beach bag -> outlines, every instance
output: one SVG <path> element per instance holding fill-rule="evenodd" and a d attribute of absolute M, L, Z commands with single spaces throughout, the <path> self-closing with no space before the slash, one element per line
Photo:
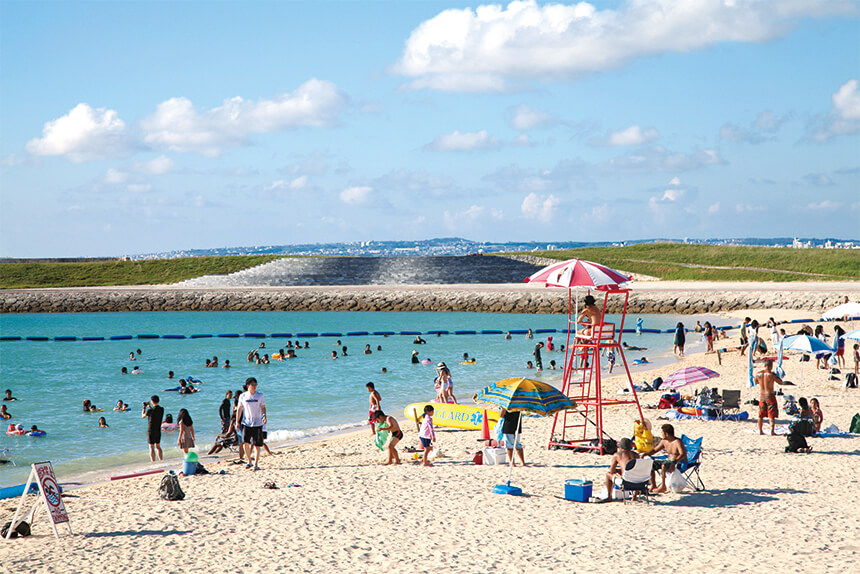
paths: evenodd
<path fill-rule="evenodd" d="M 687 484 L 681 472 L 676 468 L 666 480 L 667 488 L 673 492 L 678 493 L 682 492 L 686 488 Z"/>
<path fill-rule="evenodd" d="M 850 433 L 860 434 L 860 413 L 858 413 L 853 416 L 849 429 Z"/>
<path fill-rule="evenodd" d="M 652 385 L 653 389 L 658 390 L 662 384 L 664 382 L 663 381 L 662 377 L 657 377 L 653 380 Z"/>
<path fill-rule="evenodd" d="M 608 454 L 611 455 L 617 453 L 617 443 L 613 438 L 608 438 L 603 441 L 603 446 L 604 454 Z M 595 438 L 590 441 L 590 445 L 594 447 L 600 447 L 600 439 Z"/>
<path fill-rule="evenodd" d="M 180 484 L 177 476 L 173 474 L 165 474 L 162 478 L 158 491 L 161 498 L 165 500 L 175 501 L 184 499 L 185 495 L 180 486 Z"/>
<path fill-rule="evenodd" d="M 25 521 L 20 521 L 13 531 L 10 538 L 26 537 L 31 535 L 31 529 L 29 524 Z M 7 522 L 0 529 L 0 538 L 5 539 L 12 522 Z"/>
<path fill-rule="evenodd" d="M 662 396 L 656 408 L 663 409 L 670 409 L 674 407 L 675 403 L 675 399 L 670 396 Z"/>
<path fill-rule="evenodd" d="M 845 377 L 845 388 L 858 388 L 858 376 L 854 373 L 847 373 Z"/>

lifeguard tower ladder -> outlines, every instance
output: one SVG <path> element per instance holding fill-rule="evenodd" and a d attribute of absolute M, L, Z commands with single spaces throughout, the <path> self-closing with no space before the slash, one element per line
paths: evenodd
<path fill-rule="evenodd" d="M 629 298 L 629 289 L 617 288 L 612 290 L 603 291 L 604 295 L 599 324 L 577 330 L 577 317 L 569 312 L 562 392 L 576 404 L 575 410 L 564 410 L 556 413 L 548 446 L 590 448 L 604 455 L 604 425 L 603 408 L 609 406 L 635 404 L 641 421 L 643 416 L 621 343 L 623 329 Z M 627 377 L 628 394 L 604 396 L 600 366 L 603 351 L 614 351 L 622 364 Z M 619 324 L 606 322 L 605 317 L 609 295 L 624 295 L 624 301 Z"/>

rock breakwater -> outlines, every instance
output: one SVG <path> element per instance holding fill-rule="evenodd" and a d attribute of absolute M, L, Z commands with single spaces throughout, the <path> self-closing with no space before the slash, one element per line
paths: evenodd
<path fill-rule="evenodd" d="M 401 286 L 354 286 L 230 288 L 125 287 L 23 290 L 0 291 L 0 313 L 170 311 L 449 311 L 516 313 L 565 313 L 567 309 L 567 292 L 561 289 L 542 289 L 519 285 L 435 285 Z M 757 286 L 748 284 L 717 285 L 648 283 L 631 291 L 628 313 L 711 313 L 747 309 L 785 309 L 809 311 L 812 317 L 841 303 L 847 294 L 857 299 L 858 286 L 832 285 L 813 283 Z M 613 295 L 609 300 L 609 312 L 620 312 L 624 296 Z"/>

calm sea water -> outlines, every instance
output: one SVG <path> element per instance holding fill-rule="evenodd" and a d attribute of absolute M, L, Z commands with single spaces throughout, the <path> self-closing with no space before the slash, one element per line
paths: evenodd
<path fill-rule="evenodd" d="M 124 464 L 148 461 L 145 420 L 141 418 L 141 402 L 158 393 L 168 414 L 187 407 L 194 420 L 199 452 L 208 447 L 221 427 L 217 409 L 227 389 L 239 389 L 246 377 L 256 376 L 267 401 L 270 443 L 360 426 L 366 418 L 367 394 L 365 383 L 374 381 L 382 395 L 384 410 L 399 416 L 405 404 L 434 398 L 434 369 L 429 365 L 410 365 L 411 350 L 418 349 L 421 358 L 447 362 L 452 371 L 456 394 L 462 402 L 494 380 L 512 376 L 535 376 L 560 387 L 561 371 L 536 372 L 525 368 L 537 340 L 545 340 L 546 334 L 536 335 L 534 341 L 517 334 L 509 342 L 501 335 L 424 335 L 427 345 L 413 345 L 413 336 L 345 336 L 347 332 L 459 330 L 565 329 L 567 316 L 469 313 L 273 312 L 163 312 L 0 315 L 0 333 L 4 336 L 103 336 L 148 334 L 189 336 L 194 334 L 340 332 L 342 345 L 348 346 L 348 356 L 330 360 L 331 350 L 340 350 L 334 337 L 306 338 L 311 348 L 300 350 L 296 359 L 257 366 L 246 361 L 247 352 L 264 341 L 270 355 L 285 345 L 286 339 L 170 339 L 79 342 L 0 342 L 0 390 L 11 389 L 18 401 L 5 403 L 14 417 L 9 421 L 29 427 L 35 423 L 48 434 L 42 438 L 0 435 L 0 457 L 12 460 L 19 466 L 0 465 L 0 488 L 24 481 L 32 461 L 52 460 L 61 476 Z M 648 352 L 627 353 L 628 361 L 646 354 L 652 361 L 671 352 L 672 334 L 624 335 L 631 344 L 650 348 Z M 200 393 L 184 396 L 166 391 L 188 375 L 203 381 Z M 694 324 L 689 317 L 643 315 L 646 328 L 669 329 L 679 320 Z M 176 434 L 164 434 L 165 457 L 182 454 L 175 446 Z M 206 358 L 230 359 L 232 369 L 204 368 Z M 80 404 L 87 398 L 106 412 L 83 414 Z M 561 369 L 563 354 L 543 351 L 545 368 L 555 359 Z M 112 412 L 118 399 L 130 404 L 131 412 Z M 464 352 L 477 359 L 477 365 L 459 365 Z M 131 370 L 136 365 L 144 371 L 139 375 L 120 375 L 121 367 Z M 97 428 L 98 417 L 105 416 L 110 428 Z M 142 350 L 139 360 L 129 361 L 129 352 Z M 564 344 L 565 334 L 554 333 L 555 344 Z M 374 354 L 363 355 L 365 345 L 370 344 Z M 175 371 L 176 379 L 167 380 L 169 370 Z"/>

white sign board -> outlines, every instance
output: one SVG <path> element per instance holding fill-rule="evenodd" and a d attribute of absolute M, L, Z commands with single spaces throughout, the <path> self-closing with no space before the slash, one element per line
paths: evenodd
<path fill-rule="evenodd" d="M 33 465 L 40 491 L 45 502 L 53 523 L 57 524 L 69 522 L 68 514 L 66 512 L 52 466 L 50 462 L 33 463 Z"/>

